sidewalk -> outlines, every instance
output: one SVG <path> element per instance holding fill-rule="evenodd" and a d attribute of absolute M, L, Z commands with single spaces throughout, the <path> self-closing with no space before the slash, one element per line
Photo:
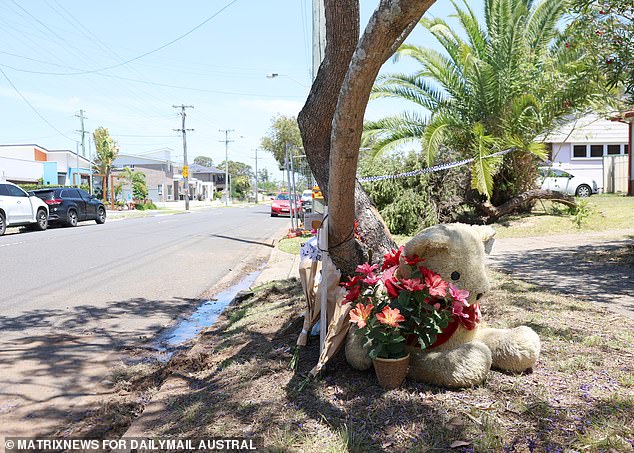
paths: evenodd
<path fill-rule="evenodd" d="M 634 245 L 634 229 L 582 234 L 521 238 L 504 238 L 496 240 L 492 253 L 488 258 L 488 265 L 494 269 L 538 286 L 574 297 L 581 297 L 595 303 L 600 304 L 615 312 L 634 319 L 634 267 L 613 259 L 610 253 Z"/>

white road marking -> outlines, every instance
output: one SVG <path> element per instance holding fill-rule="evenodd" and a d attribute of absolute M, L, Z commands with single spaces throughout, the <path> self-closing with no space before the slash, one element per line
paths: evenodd
<path fill-rule="evenodd" d="M 21 242 L 17 242 L 5 244 L 0 244 L 0 247 L 6 247 L 14 245 L 16 245 L 24 243 L 24 241 L 19 241 Z"/>

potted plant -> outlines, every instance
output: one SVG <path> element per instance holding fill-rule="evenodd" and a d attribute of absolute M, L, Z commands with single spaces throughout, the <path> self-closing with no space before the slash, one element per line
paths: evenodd
<path fill-rule="evenodd" d="M 408 348 L 428 348 L 442 343 L 461 323 L 468 328 L 476 323 L 480 316 L 479 306 L 467 302 L 469 293 L 443 280 L 440 275 L 426 268 L 421 264 L 423 260 L 417 257 L 401 257 L 402 247 L 385 255 L 381 270 L 375 265 L 366 263 L 357 267 L 357 273 L 342 284 L 348 289 L 344 302 L 356 304 L 350 312 L 350 322 L 356 325 L 358 331 L 354 334 L 362 334 L 365 339 L 364 347 L 373 361 L 379 382 L 386 388 L 395 388 L 401 385 L 406 375 L 409 361 Z M 383 375 L 383 368 L 388 368 L 390 375 L 399 372 L 402 376 L 389 377 L 389 383 Z M 401 265 L 405 269 L 409 269 L 408 278 L 404 278 L 398 270 Z"/>

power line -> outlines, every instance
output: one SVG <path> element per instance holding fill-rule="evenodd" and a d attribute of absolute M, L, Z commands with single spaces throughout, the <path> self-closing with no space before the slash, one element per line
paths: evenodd
<path fill-rule="evenodd" d="M 101 72 L 123 66 L 159 51 L 181 40 L 203 26 L 223 12 L 225 10 L 238 1 L 239 0 L 233 0 L 206 19 L 188 31 L 172 40 L 152 50 L 146 52 L 135 57 L 110 66 L 89 70 L 85 70 L 69 73 L 47 73 L 50 75 L 81 75 Z"/>
<path fill-rule="evenodd" d="M 189 211 L 189 193 L 190 195 L 188 180 L 188 161 L 187 156 L 186 131 L 192 131 L 195 129 L 186 129 L 185 126 L 186 113 L 186 109 L 190 108 L 192 109 L 195 107 L 192 105 L 185 106 L 187 105 L 182 104 L 181 106 L 173 105 L 173 108 L 181 109 L 180 113 L 182 120 L 182 129 L 173 129 L 176 131 L 182 132 L 183 142 L 184 163 L 183 172 L 185 191 L 185 209 Z"/>
<path fill-rule="evenodd" d="M 16 92 L 24 101 L 36 114 L 39 117 L 48 125 L 53 129 L 59 134 L 67 139 L 71 141 L 76 141 L 70 137 L 63 133 L 58 129 L 43 116 L 28 100 L 18 89 L 7 75 L 4 70 L 0 67 L 0 71 L 5 78 L 11 86 Z"/>

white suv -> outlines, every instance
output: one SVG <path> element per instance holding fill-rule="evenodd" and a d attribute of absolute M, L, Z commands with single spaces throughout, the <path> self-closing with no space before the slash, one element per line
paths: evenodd
<path fill-rule="evenodd" d="M 4 234 L 7 227 L 20 226 L 31 226 L 35 229 L 42 231 L 47 229 L 48 224 L 48 206 L 39 198 L 35 196 L 29 196 L 28 193 L 16 185 L 5 181 L 0 181 L 0 236 Z"/>

